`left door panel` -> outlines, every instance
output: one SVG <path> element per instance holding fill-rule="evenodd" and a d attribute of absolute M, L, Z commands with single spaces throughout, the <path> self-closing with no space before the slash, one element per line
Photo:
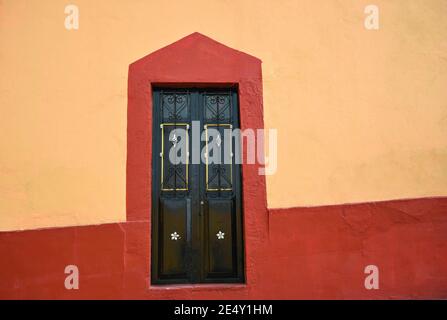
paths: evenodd
<path fill-rule="evenodd" d="M 153 117 L 154 122 L 153 137 L 153 174 L 152 197 L 153 201 L 152 244 L 152 283 L 158 284 L 169 283 L 183 283 L 190 282 L 190 265 L 191 237 L 190 232 L 191 210 L 189 159 L 189 130 L 191 118 L 191 95 L 186 91 L 172 90 L 154 92 Z"/>

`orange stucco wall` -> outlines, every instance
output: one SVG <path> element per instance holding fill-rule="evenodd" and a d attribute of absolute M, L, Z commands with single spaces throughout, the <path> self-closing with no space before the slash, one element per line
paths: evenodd
<path fill-rule="evenodd" d="M 194 31 L 198 31 L 232 47 L 263 59 L 264 117 L 266 128 L 278 128 L 278 171 L 267 179 L 267 201 L 271 208 L 318 205 L 447 195 L 447 90 L 447 36 L 447 3 L 442 0 L 419 1 L 415 0 L 373 1 L 380 8 L 380 29 L 368 32 L 364 27 L 364 8 L 370 1 L 345 0 L 341 1 L 306 0 L 298 1 L 145 1 L 74 1 L 80 11 L 79 30 L 67 31 L 64 26 L 66 1 L 7 0 L 0 2 L 0 129 L 0 231 L 125 221 L 126 112 L 127 100 L 127 75 L 129 63 Z"/>

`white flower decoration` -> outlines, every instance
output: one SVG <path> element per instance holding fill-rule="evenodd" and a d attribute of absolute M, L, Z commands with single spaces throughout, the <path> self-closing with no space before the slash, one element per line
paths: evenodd
<path fill-rule="evenodd" d="M 224 233 L 221 231 L 219 231 L 216 235 L 218 240 L 224 239 L 225 233 Z"/>
<path fill-rule="evenodd" d="M 179 234 L 176 232 L 172 233 L 171 234 L 171 240 L 177 241 L 177 240 L 181 238 Z"/>

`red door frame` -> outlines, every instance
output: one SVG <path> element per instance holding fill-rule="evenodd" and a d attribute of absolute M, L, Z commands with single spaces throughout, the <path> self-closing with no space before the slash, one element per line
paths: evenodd
<path fill-rule="evenodd" d="M 170 45 L 148 55 L 130 65 L 128 81 L 128 105 L 126 199 L 127 221 L 149 221 L 149 228 L 146 232 L 150 232 L 151 206 L 152 144 L 152 86 L 162 84 L 182 87 L 189 86 L 219 86 L 238 85 L 241 130 L 249 128 L 254 130 L 263 128 L 262 81 L 261 61 L 257 58 L 225 46 L 199 33 L 194 33 Z M 267 209 L 265 177 L 258 174 L 259 164 L 243 164 L 242 166 L 242 180 L 245 251 L 245 273 L 247 289 L 257 282 L 261 275 L 256 272 L 256 261 L 262 260 L 262 245 L 268 238 L 268 213 Z M 246 148 L 244 148 L 244 159 L 246 159 Z M 151 259 L 149 250 L 149 264 Z"/>

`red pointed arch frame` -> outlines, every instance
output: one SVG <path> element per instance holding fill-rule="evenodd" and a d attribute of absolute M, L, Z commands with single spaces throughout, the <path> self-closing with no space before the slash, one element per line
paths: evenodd
<path fill-rule="evenodd" d="M 131 64 L 129 69 L 128 100 L 127 155 L 126 198 L 127 221 L 150 221 L 151 217 L 152 141 L 152 86 L 157 85 L 184 87 L 190 86 L 201 87 L 223 87 L 235 84 L 238 88 L 241 130 L 249 128 L 254 130 L 263 128 L 262 81 L 261 61 L 257 58 L 225 46 L 199 33 L 194 33 Z M 245 250 L 246 286 L 247 290 L 261 275 L 256 272 L 256 262 L 262 260 L 262 243 L 268 239 L 267 225 L 268 217 L 267 210 L 265 177 L 258 174 L 259 164 L 242 164 L 243 195 L 243 211 Z"/>

